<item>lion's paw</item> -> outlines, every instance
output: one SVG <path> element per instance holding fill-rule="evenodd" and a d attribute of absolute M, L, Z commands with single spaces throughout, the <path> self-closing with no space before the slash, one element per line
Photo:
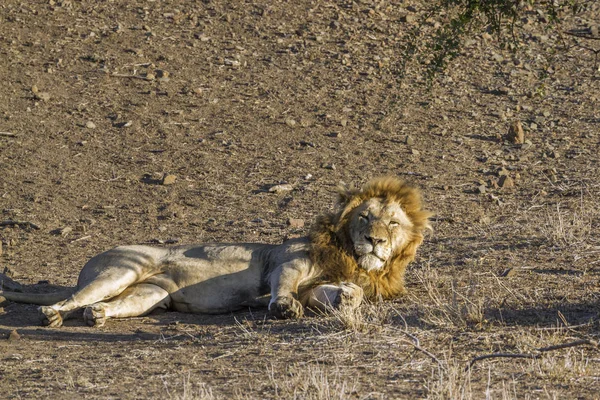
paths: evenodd
<path fill-rule="evenodd" d="M 335 309 L 347 308 L 351 309 L 355 309 L 360 306 L 364 296 L 364 292 L 362 288 L 354 283 L 348 282 L 342 282 L 340 286 L 337 296 L 332 304 Z"/>
<path fill-rule="evenodd" d="M 302 317 L 304 313 L 303 307 L 301 303 L 297 300 L 291 297 L 278 297 L 270 303 L 269 308 L 270 314 L 277 318 L 282 319 L 296 319 Z"/>
<path fill-rule="evenodd" d="M 83 316 L 84 320 L 88 326 L 100 327 L 104 325 L 106 321 L 106 317 L 105 306 L 103 303 L 95 303 L 85 308 Z"/>
<path fill-rule="evenodd" d="M 42 306 L 38 308 L 39 316 L 43 325 L 50 327 L 54 327 L 54 328 L 62 326 L 63 322 L 63 318 L 59 311 L 54 308 L 50 306 Z"/>

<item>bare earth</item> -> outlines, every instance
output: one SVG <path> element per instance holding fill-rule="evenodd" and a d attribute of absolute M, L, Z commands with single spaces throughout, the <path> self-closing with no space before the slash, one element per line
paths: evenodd
<path fill-rule="evenodd" d="M 49 291 L 75 284 L 78 271 L 89 257 L 120 244 L 156 243 L 163 245 L 221 241 L 276 242 L 306 234 L 315 215 L 333 207 L 338 183 L 361 184 L 371 177 L 393 173 L 420 185 L 429 208 L 435 212 L 434 227 L 407 276 L 410 296 L 393 302 L 363 306 L 359 316 L 311 316 L 298 321 L 271 320 L 263 309 L 216 316 L 170 313 L 110 322 L 100 329 L 88 328 L 79 318 L 58 329 L 39 328 L 35 306 L 4 302 L 0 307 L 0 398 L 250 398 L 346 399 L 471 398 L 597 398 L 600 388 L 600 350 L 592 344 L 541 352 L 536 349 L 600 336 L 599 79 L 593 51 L 573 44 L 599 49 L 599 41 L 569 37 L 557 29 L 545 30 L 543 13 L 532 7 L 516 25 L 521 47 L 514 53 L 489 34 L 477 34 L 429 91 L 424 85 L 424 72 L 411 62 L 404 81 L 399 76 L 405 34 L 421 20 L 424 2 L 361 1 L 167 2 L 151 1 L 3 0 L 0 13 L 0 222 L 17 221 L 0 227 L 0 269 L 31 291 Z M 598 5 L 591 1 L 584 13 L 566 18 L 564 30 L 600 20 Z M 526 144 L 511 144 L 505 136 L 516 119 L 523 124 Z M 534 358 L 495 358 L 479 360 L 468 370 L 472 358 L 497 352 L 524 354 Z M 423 36 L 435 28 L 435 19 L 424 22 Z M 268 191 L 276 184 L 289 184 L 293 190 Z"/>

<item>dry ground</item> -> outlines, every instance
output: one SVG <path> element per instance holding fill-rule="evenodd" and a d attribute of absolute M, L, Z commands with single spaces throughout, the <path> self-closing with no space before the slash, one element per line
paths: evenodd
<path fill-rule="evenodd" d="M 34 291 L 74 285 L 79 269 L 90 256 L 119 244 L 226 241 L 280 242 L 287 237 L 305 234 L 316 214 L 333 206 L 338 182 L 359 184 L 374 176 L 394 173 L 421 186 L 429 208 L 436 212 L 434 226 L 408 276 L 410 296 L 395 302 L 364 306 L 359 316 L 310 317 L 299 321 L 274 321 L 261 309 L 213 317 L 172 313 L 112 322 L 95 330 L 74 319 L 58 330 L 38 327 L 35 307 L 4 302 L 0 311 L 0 398 L 359 398 L 597 398 L 600 391 L 600 350 L 586 345 L 539 353 L 536 348 L 599 337 L 600 278 L 599 89 L 592 40 L 578 39 L 584 49 L 558 29 L 544 29 L 546 16 L 533 6 L 517 24 L 520 48 L 514 53 L 489 34 L 477 34 L 429 91 L 424 85 L 423 71 L 409 61 L 407 77 L 399 80 L 404 35 L 420 21 L 425 3 L 378 1 L 170 1 L 4 0 L 0 8 L 0 220 L 35 223 L 0 227 L 2 270 Z M 597 3 L 588 1 L 588 9 L 565 21 L 568 28 L 600 20 Z M 527 143 L 517 146 L 502 140 L 513 120 L 523 122 Z M 533 354 L 537 357 L 484 359 L 465 369 L 473 357 L 497 352 Z M 293 185 L 291 193 L 270 193 L 268 188 L 281 182 Z M 306 220 L 305 227 L 287 225 L 290 217 Z M 424 22 L 423 36 L 436 26 L 433 19 Z M 160 184 L 165 174 L 177 177 L 172 185 Z"/>

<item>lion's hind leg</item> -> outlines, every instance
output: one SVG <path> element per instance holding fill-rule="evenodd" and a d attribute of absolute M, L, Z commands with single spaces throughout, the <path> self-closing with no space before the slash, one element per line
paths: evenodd
<path fill-rule="evenodd" d="M 323 284 L 310 289 L 304 295 L 307 306 L 313 309 L 324 312 L 343 309 L 349 310 L 353 310 L 360 306 L 364 296 L 363 289 L 354 283 L 347 282 L 343 282 L 339 284 Z"/>
<path fill-rule="evenodd" d="M 49 306 L 43 306 L 39 308 L 40 317 L 43 325 L 51 327 L 60 327 L 65 319 L 67 319 L 75 311 L 85 307 L 117 296 L 130 286 L 138 282 L 140 278 L 138 272 L 130 268 L 120 268 L 116 267 L 107 269 L 94 276 L 86 278 L 80 276 L 80 281 L 78 289 L 68 299 Z"/>
<path fill-rule="evenodd" d="M 106 302 L 100 302 L 87 306 L 84 311 L 84 320 L 90 326 L 102 326 L 108 318 L 120 318 L 133 317 L 145 315 L 158 308 L 167 309 L 170 305 L 171 301 L 169 293 L 165 290 L 157 285 L 146 283 L 140 283 L 129 287 L 117 296 Z"/>

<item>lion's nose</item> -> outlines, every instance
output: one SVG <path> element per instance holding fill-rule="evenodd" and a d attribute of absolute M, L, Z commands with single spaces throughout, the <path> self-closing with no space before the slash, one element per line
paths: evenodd
<path fill-rule="evenodd" d="M 378 244 L 382 244 L 386 242 L 386 239 L 381 237 L 375 237 L 367 235 L 365 237 L 373 246 L 377 246 Z"/>

